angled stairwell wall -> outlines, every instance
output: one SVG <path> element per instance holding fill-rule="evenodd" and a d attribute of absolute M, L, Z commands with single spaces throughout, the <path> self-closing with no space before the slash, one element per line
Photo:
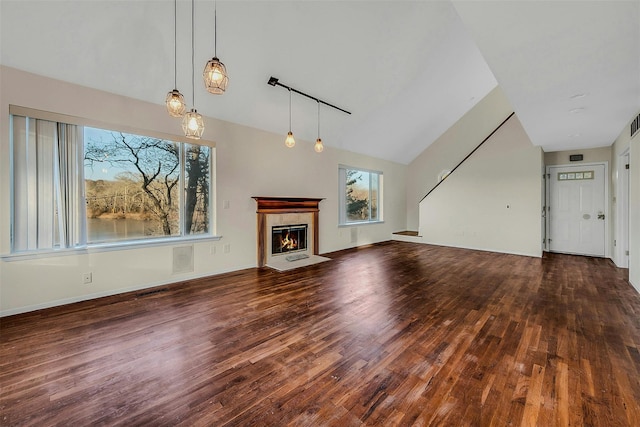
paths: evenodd
<path fill-rule="evenodd" d="M 543 233 L 541 213 L 543 202 L 543 185 L 542 176 L 544 165 L 542 149 L 532 145 L 516 116 L 509 120 L 451 175 L 423 201 L 424 196 L 437 184 L 439 175 L 445 170 L 451 170 L 470 153 L 510 115 L 513 109 L 500 87 L 496 87 L 457 122 L 415 159 L 407 168 L 407 230 L 418 230 L 420 237 L 406 238 L 412 241 L 541 257 Z"/>
<path fill-rule="evenodd" d="M 422 198 L 438 183 L 438 177 L 443 170 L 450 170 L 463 159 L 513 111 L 511 106 L 500 88 L 496 87 L 472 108 L 458 121 L 410 163 L 407 169 L 407 185 L 406 189 L 407 211 L 407 230 L 418 230 L 419 224 L 419 205 Z"/>
<path fill-rule="evenodd" d="M 542 253 L 542 230 L 541 226 L 543 154 L 541 148 L 532 144 L 515 114 L 469 158 L 419 205 L 419 229 L 424 243 L 541 257 Z"/>

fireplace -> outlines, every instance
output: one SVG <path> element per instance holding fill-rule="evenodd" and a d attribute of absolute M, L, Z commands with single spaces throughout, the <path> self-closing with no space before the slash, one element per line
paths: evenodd
<path fill-rule="evenodd" d="M 288 257 L 294 257 L 313 256 L 318 254 L 318 224 L 319 202 L 323 199 L 315 198 L 256 197 L 252 197 L 257 201 L 257 264 L 259 268 L 268 264 L 273 260 L 282 260 Z"/>
<path fill-rule="evenodd" d="M 271 234 L 272 248 L 271 255 L 276 255 L 294 252 L 306 251 L 307 247 L 307 236 L 308 224 L 298 224 L 296 225 L 290 225 L 272 226 L 272 236 Z"/>

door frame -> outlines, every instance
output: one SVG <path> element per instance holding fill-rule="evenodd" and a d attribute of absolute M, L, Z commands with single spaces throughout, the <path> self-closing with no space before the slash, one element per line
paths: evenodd
<path fill-rule="evenodd" d="M 629 214 L 630 208 L 629 197 L 630 175 L 629 170 L 625 168 L 625 164 L 629 164 L 630 158 L 629 147 L 617 157 L 616 178 L 617 178 L 616 193 L 616 200 L 615 204 L 616 210 L 615 237 L 614 256 L 615 256 L 614 263 L 621 268 L 629 268 L 629 256 L 624 253 L 629 247 Z"/>
<path fill-rule="evenodd" d="M 605 214 L 604 245 L 604 258 L 611 258 L 609 241 L 610 237 L 610 215 L 609 190 L 610 181 L 609 174 L 609 161 L 603 161 L 601 162 L 577 163 L 569 164 L 547 165 L 546 170 L 547 177 L 546 182 L 546 227 L 547 233 L 550 229 L 551 216 L 549 215 L 550 205 L 550 198 L 551 192 L 550 188 L 551 184 L 551 176 L 550 169 L 554 168 L 575 167 L 604 165 L 604 210 Z M 549 237 L 548 234 L 546 236 L 546 245 L 547 251 L 549 251 Z"/>

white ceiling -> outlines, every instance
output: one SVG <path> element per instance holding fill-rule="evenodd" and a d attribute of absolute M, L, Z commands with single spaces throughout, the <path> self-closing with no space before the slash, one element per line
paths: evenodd
<path fill-rule="evenodd" d="M 554 151 L 609 146 L 640 109 L 640 1 L 558 1 L 456 2 L 456 8 L 511 103 L 531 140 L 546 151 Z"/>
<path fill-rule="evenodd" d="M 351 116 L 323 106 L 320 113 L 320 134 L 325 144 L 407 164 L 499 83 L 533 142 L 547 151 L 609 146 L 640 107 L 640 1 L 355 1 L 217 1 L 217 54 L 230 73 L 229 89 L 220 97 L 205 92 L 200 73 L 213 54 L 213 1 L 195 0 L 195 107 L 204 115 L 282 134 L 284 138 L 288 129 L 288 90 L 267 85 L 269 77 L 352 112 Z M 173 0 L 0 0 L 0 64 L 159 104 L 174 86 Z M 191 107 L 191 1 L 178 0 L 177 29 L 177 86 Z M 297 140 L 315 141 L 318 130 L 317 103 L 295 94 L 293 98 L 293 131 Z M 205 138 L 215 140 L 215 128 L 206 128 Z"/>

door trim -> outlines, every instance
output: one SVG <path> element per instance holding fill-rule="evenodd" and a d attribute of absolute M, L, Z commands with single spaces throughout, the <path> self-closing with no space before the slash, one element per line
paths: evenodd
<path fill-rule="evenodd" d="M 629 147 L 617 157 L 616 178 L 616 199 L 615 206 L 616 214 L 615 233 L 616 245 L 614 248 L 614 263 L 621 268 L 629 268 L 629 256 L 625 255 L 625 251 L 629 248 L 629 211 L 630 207 L 629 200 L 629 193 L 630 177 L 629 170 L 626 170 L 624 165 L 629 163 L 630 159 L 629 154 Z"/>
<path fill-rule="evenodd" d="M 546 200 L 545 200 L 547 209 L 546 216 L 546 231 L 550 230 L 550 216 L 548 211 L 550 202 L 550 189 L 551 179 L 549 179 L 550 175 L 550 169 L 553 168 L 574 167 L 604 165 L 604 208 L 605 214 L 604 247 L 604 258 L 611 258 L 610 239 L 610 219 L 611 213 L 610 209 L 609 194 L 610 179 L 609 174 L 609 161 L 604 161 L 602 162 L 592 162 L 586 163 L 578 162 L 570 164 L 546 165 L 546 172 L 547 176 L 546 183 Z M 545 237 L 547 251 L 549 251 L 548 239 L 549 239 L 548 233 Z"/>

